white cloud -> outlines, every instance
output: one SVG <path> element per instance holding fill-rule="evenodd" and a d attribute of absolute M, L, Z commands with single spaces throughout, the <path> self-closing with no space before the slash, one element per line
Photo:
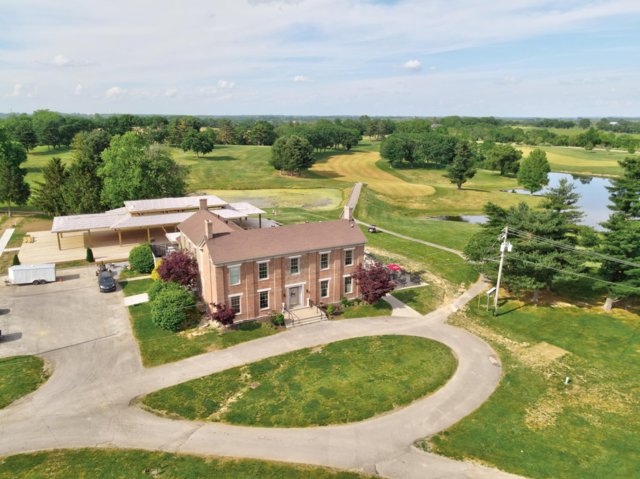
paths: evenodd
<path fill-rule="evenodd" d="M 76 95 L 81 95 L 83 90 L 83 85 L 79 83 L 75 86 L 74 93 Z"/>
<path fill-rule="evenodd" d="M 217 82 L 217 86 L 222 89 L 230 89 L 234 88 L 235 84 L 234 82 L 226 80 L 220 80 Z"/>
<path fill-rule="evenodd" d="M 56 66 L 61 67 L 67 66 L 71 63 L 71 59 L 63 55 L 59 54 L 59 55 L 54 56 L 51 63 Z"/>
<path fill-rule="evenodd" d="M 404 68 L 411 71 L 419 71 L 422 69 L 422 65 L 420 61 L 416 59 L 406 61 L 403 65 Z"/>
<path fill-rule="evenodd" d="M 24 89 L 24 85 L 21 83 L 16 83 L 10 96 L 14 97 L 18 97 L 22 94 Z"/>
<path fill-rule="evenodd" d="M 118 86 L 113 86 L 105 91 L 105 97 L 108 98 L 117 98 L 122 96 L 125 92 L 125 90 Z"/>
<path fill-rule="evenodd" d="M 293 77 L 293 81 L 296 82 L 309 82 L 312 80 L 308 77 L 303 75 L 297 75 Z"/>
<path fill-rule="evenodd" d="M 172 98 L 176 96 L 178 94 L 178 90 L 174 88 L 169 88 L 165 90 L 164 95 L 166 97 Z"/>

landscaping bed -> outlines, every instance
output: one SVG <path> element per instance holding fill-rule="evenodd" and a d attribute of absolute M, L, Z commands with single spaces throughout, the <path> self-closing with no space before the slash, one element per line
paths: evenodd
<path fill-rule="evenodd" d="M 441 343 L 413 336 L 379 336 L 350 339 L 288 353 L 224 371 L 154 392 L 142 398 L 142 404 L 149 410 L 161 414 L 194 420 L 220 421 L 235 424 L 270 427 L 303 427 L 345 423 L 362 420 L 407 404 L 440 388 L 454 373 L 457 363 L 451 351 Z"/>
<path fill-rule="evenodd" d="M 355 479 L 369 477 L 355 472 L 341 471 L 328 468 L 250 459 L 240 459 L 221 457 L 208 457 L 137 450 L 91 449 L 78 449 L 76 450 L 61 450 L 15 455 L 0 459 L 0 479 L 25 479 L 30 478 L 65 479 L 75 478 L 128 479 L 169 478 L 192 479 L 208 478 L 260 479 Z"/>

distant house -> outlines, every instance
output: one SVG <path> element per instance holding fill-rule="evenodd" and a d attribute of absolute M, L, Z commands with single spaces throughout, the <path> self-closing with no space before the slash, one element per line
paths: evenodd
<path fill-rule="evenodd" d="M 234 310 L 238 320 L 266 317 L 272 311 L 297 310 L 321 303 L 335 303 L 344 298 L 354 299 L 358 294 L 358 286 L 351 276 L 357 265 L 363 263 L 366 238 L 353 221 L 343 220 L 299 224 L 261 229 L 245 229 L 207 209 L 204 200 L 201 209 L 178 225 L 180 247 L 193 253 L 199 265 L 202 296 L 207 305 L 214 303 L 227 304 Z"/>

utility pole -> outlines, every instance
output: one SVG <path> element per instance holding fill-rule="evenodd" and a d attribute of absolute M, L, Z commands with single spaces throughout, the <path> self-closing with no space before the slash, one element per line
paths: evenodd
<path fill-rule="evenodd" d="M 500 259 L 498 274 L 496 284 L 494 299 L 494 316 L 498 315 L 497 314 L 499 296 L 499 292 L 502 275 L 504 259 L 506 252 L 511 252 L 512 248 L 512 244 L 508 240 L 508 226 L 505 226 L 503 232 L 498 239 L 502 239 L 502 242 L 500 246 L 500 250 L 501 254 Z"/>

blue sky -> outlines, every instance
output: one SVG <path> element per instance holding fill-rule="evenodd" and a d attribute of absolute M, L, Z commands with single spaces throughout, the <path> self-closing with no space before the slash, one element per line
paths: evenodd
<path fill-rule="evenodd" d="M 590 1 L 506 0 L 233 0 L 173 2 L 166 0 L 113 0 L 109 2 L 26 0 L 15 2 L 0 0 L 0 111 L 31 111 L 42 107 L 65 112 L 100 113 L 126 112 L 178 114 L 413 115 L 580 116 L 640 116 L 640 3 L 636 0 L 594 0 Z"/>

